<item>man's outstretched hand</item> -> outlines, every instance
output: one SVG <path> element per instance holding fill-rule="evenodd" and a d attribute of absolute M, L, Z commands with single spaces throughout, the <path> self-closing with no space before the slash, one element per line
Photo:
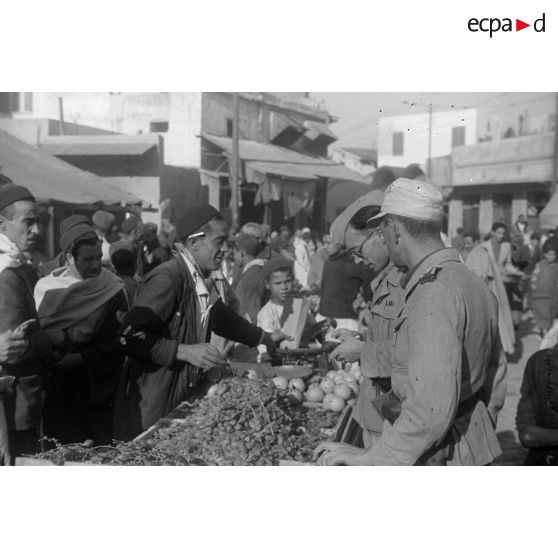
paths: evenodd
<path fill-rule="evenodd" d="M 334 442 L 324 442 L 319 445 L 314 452 L 313 459 L 317 465 L 329 466 L 336 465 L 360 466 L 371 465 L 366 460 L 366 450 L 355 447 L 347 444 Z"/>
<path fill-rule="evenodd" d="M 293 338 L 279 330 L 276 330 L 270 333 L 265 332 L 263 336 L 262 343 L 266 346 L 268 354 L 273 357 L 280 343 L 285 340 L 289 341 L 293 341 Z"/>

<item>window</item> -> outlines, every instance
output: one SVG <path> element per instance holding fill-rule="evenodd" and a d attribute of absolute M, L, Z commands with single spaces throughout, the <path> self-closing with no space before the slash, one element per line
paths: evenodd
<path fill-rule="evenodd" d="M 395 156 L 402 156 L 404 152 L 404 141 L 403 132 L 393 132 L 393 145 L 392 154 Z"/>
<path fill-rule="evenodd" d="M 452 148 L 465 145 L 465 133 L 466 129 L 465 126 L 457 126 L 452 128 Z"/>
<path fill-rule="evenodd" d="M 227 137 L 232 138 L 233 136 L 233 128 L 234 124 L 233 123 L 233 119 L 227 118 L 226 121 L 226 133 Z"/>
<path fill-rule="evenodd" d="M 167 121 L 158 120 L 154 121 L 150 121 L 150 132 L 162 132 L 160 133 L 168 132 L 169 128 L 169 122 Z"/>

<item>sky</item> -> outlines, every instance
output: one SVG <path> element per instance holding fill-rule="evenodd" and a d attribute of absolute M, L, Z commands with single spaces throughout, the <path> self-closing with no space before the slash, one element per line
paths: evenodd
<path fill-rule="evenodd" d="M 309 94 L 322 102 L 324 107 L 339 120 L 331 125 L 331 129 L 339 136 L 339 141 L 333 146 L 358 147 L 375 147 L 376 133 L 376 128 L 379 117 L 399 114 L 428 112 L 428 104 L 432 103 L 434 111 L 439 111 L 455 109 L 470 108 L 480 105 L 492 104 L 497 105 L 505 99 L 505 93 L 420 93 L 416 92 L 382 93 L 318 92 Z"/>

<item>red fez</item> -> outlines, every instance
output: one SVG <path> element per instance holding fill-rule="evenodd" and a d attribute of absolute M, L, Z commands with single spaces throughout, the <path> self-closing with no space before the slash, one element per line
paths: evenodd
<path fill-rule="evenodd" d="M 81 224 L 73 227 L 66 231 L 62 236 L 60 240 L 60 246 L 63 252 L 66 252 L 72 245 L 76 241 L 82 237 L 88 235 L 95 235 L 98 239 L 97 234 L 93 228 L 89 225 L 85 224 Z"/>
<path fill-rule="evenodd" d="M 0 186 L 0 210 L 2 210 L 16 202 L 26 200 L 35 201 L 34 197 L 26 187 L 13 184 L 12 182 L 4 185 Z"/>
<path fill-rule="evenodd" d="M 189 208 L 182 216 L 178 222 L 177 227 L 177 235 L 178 239 L 183 240 L 196 233 L 206 224 L 214 218 L 217 217 L 221 217 L 219 211 L 209 204 L 201 204 Z"/>
<path fill-rule="evenodd" d="M 240 234 L 236 239 L 236 245 L 238 249 L 244 252 L 249 255 L 255 256 L 261 251 L 264 245 L 265 244 L 253 236 L 248 234 Z"/>
<path fill-rule="evenodd" d="M 91 222 L 89 218 L 83 215 L 73 215 L 61 221 L 59 228 L 60 234 L 63 235 L 70 229 L 78 225 L 82 224 L 91 225 Z"/>
<path fill-rule="evenodd" d="M 105 211 L 99 210 L 94 213 L 92 218 L 93 223 L 98 227 L 103 230 L 109 230 L 115 222 L 115 216 L 111 213 Z"/>

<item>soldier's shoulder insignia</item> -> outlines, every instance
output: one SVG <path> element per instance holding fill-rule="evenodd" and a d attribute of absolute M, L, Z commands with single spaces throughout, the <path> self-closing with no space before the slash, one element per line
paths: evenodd
<path fill-rule="evenodd" d="M 419 284 L 425 284 L 431 282 L 433 282 L 436 278 L 438 274 L 442 269 L 442 267 L 440 266 L 433 266 L 423 274 L 419 280 Z"/>

